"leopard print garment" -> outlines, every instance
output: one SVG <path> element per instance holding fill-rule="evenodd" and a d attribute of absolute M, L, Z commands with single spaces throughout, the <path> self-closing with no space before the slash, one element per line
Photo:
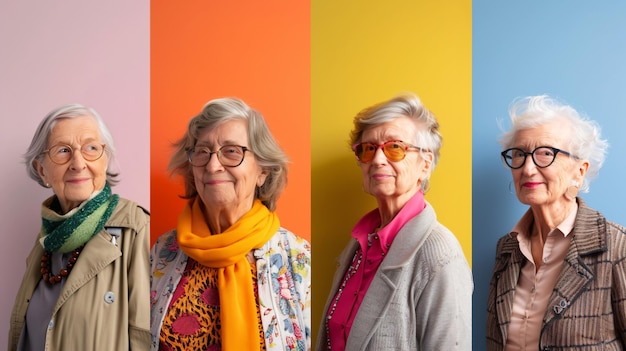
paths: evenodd
<path fill-rule="evenodd" d="M 189 258 L 188 262 L 180 282 L 176 288 L 161 328 L 159 350 L 164 351 L 178 351 L 197 350 L 214 351 L 221 350 L 221 337 L 220 333 L 221 325 L 220 317 L 219 294 L 217 288 L 217 282 L 218 270 L 204 266 Z M 257 301 L 257 316 L 259 328 L 260 346 L 259 350 L 265 350 L 264 338 L 259 309 Z M 256 264 L 250 264 L 253 280 L 255 295 L 257 295 Z"/>

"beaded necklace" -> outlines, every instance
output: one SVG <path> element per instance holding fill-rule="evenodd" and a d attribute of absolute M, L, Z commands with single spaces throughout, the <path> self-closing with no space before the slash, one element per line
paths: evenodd
<path fill-rule="evenodd" d="M 337 304 L 342 295 L 344 289 L 347 283 L 350 278 L 355 275 L 361 263 L 363 256 L 363 252 L 360 247 L 356 251 L 351 263 L 344 277 L 343 281 L 336 294 L 327 316 L 325 319 L 325 327 L 327 346 L 327 350 L 331 350 L 331 344 L 329 330 L 329 322 L 333 315 L 337 306 Z"/>
<path fill-rule="evenodd" d="M 52 253 L 46 250 L 45 249 L 41 259 L 41 272 L 43 280 L 50 284 L 50 285 L 54 285 L 62 280 L 63 277 L 67 277 L 74 266 L 84 246 L 80 246 L 72 251 L 71 255 L 65 268 L 61 269 L 57 275 L 52 273 L 52 261 L 51 257 Z"/>

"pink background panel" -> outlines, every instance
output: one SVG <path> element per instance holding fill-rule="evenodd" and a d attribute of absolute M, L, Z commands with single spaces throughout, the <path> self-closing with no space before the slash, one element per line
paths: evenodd
<path fill-rule="evenodd" d="M 75 0 L 28 2 L 0 1 L 0 130 L 3 134 L 0 138 L 0 196 L 0 220 L 2 224 L 0 252 L 0 265 L 3 269 L 3 278 L 0 287 L 0 350 L 7 345 L 8 324 L 14 299 L 25 268 L 25 259 L 31 249 L 40 226 L 40 204 L 52 191 L 41 187 L 27 176 L 21 156 L 26 150 L 39 122 L 52 109 L 68 103 L 80 103 L 94 108 L 104 119 L 111 131 L 116 144 L 121 183 L 112 191 L 149 207 L 149 0 L 125 1 L 87 2 Z"/>

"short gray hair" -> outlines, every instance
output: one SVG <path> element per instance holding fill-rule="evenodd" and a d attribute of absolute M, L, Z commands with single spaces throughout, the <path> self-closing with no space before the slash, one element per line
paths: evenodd
<path fill-rule="evenodd" d="M 200 114 L 196 115 L 189 121 L 187 130 L 184 136 L 174 144 L 175 151 L 170 160 L 168 170 L 173 174 L 180 174 L 184 177 L 185 191 L 184 198 L 189 199 L 194 198 L 198 194 L 196 189 L 191 165 L 188 161 L 188 151 L 195 146 L 201 133 L 206 130 L 210 130 L 225 122 L 232 120 L 243 120 L 247 122 L 249 147 L 258 163 L 268 174 L 264 184 L 255 190 L 255 198 L 259 199 L 271 211 L 275 210 L 277 200 L 287 184 L 288 158 L 276 141 L 263 117 L 257 110 L 253 109 L 240 99 L 228 97 L 211 100 L 204 106 Z"/>
<path fill-rule="evenodd" d="M 395 96 L 389 100 L 378 103 L 361 111 L 353 119 L 354 127 L 350 134 L 350 144 L 353 145 L 360 142 L 364 131 L 380 124 L 392 121 L 400 117 L 409 117 L 416 124 L 417 136 L 410 142 L 426 151 L 432 152 L 434 157 L 431 168 L 431 174 L 437 164 L 440 156 L 440 150 L 442 146 L 442 137 L 439 130 L 439 124 L 434 114 L 423 104 L 418 96 L 413 93 L 408 92 Z"/>
<path fill-rule="evenodd" d="M 112 136 L 109 130 L 101 117 L 94 109 L 78 104 L 70 104 L 59 107 L 53 110 L 42 120 L 37 128 L 30 144 L 23 158 L 29 177 L 33 179 L 39 184 L 45 188 L 45 185 L 34 165 L 35 160 L 41 161 L 44 156 L 44 152 L 48 147 L 48 140 L 50 133 L 59 120 L 64 119 L 81 117 L 85 116 L 93 118 L 97 123 L 102 142 L 106 145 L 105 149 L 108 159 L 108 163 L 106 177 L 107 182 L 112 186 L 118 183 L 119 173 L 113 173 L 111 170 L 115 160 L 115 155 L 116 151 Z"/>
<path fill-rule="evenodd" d="M 522 130 L 537 127 L 557 120 L 564 121 L 571 132 L 566 151 L 580 159 L 589 160 L 589 167 L 580 187 L 580 192 L 588 192 L 590 182 L 598 175 L 606 156 L 609 144 L 606 140 L 601 138 L 601 129 L 598 123 L 580 114 L 572 107 L 546 95 L 538 95 L 519 98 L 514 100 L 509 111 L 511 123 L 511 129 L 503 133 L 499 141 L 504 149 L 511 148 L 517 133 Z"/>

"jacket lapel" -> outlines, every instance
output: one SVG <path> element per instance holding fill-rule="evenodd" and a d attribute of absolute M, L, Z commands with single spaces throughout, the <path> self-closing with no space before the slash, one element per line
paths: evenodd
<path fill-rule="evenodd" d="M 121 256 L 121 252 L 119 248 L 111 243 L 111 236 L 103 229 L 97 235 L 90 239 L 81 253 L 76 264 L 64 285 L 61 292 L 54 309 L 53 315 L 61 308 L 68 298 L 117 258 Z"/>
<path fill-rule="evenodd" d="M 594 279 L 594 275 L 587 267 L 581 264 L 575 256 L 571 260 L 569 256 L 564 263 L 558 279 L 547 306 L 546 313 L 544 317 L 544 328 L 555 318 L 560 317 L 580 295 L 580 292 Z M 572 251 L 572 247 L 568 253 Z M 573 247 L 574 242 L 571 243 Z"/>
<path fill-rule="evenodd" d="M 578 198 L 579 204 L 579 208 L 575 224 L 571 234 L 572 236 L 570 247 L 556 284 L 551 296 L 546 313 L 544 317 L 544 326 L 563 314 L 581 294 L 579 293 L 596 278 L 593 273 L 584 263 L 582 259 L 586 256 L 607 250 L 606 241 L 606 220 L 602 215 L 586 206 L 582 200 Z"/>

